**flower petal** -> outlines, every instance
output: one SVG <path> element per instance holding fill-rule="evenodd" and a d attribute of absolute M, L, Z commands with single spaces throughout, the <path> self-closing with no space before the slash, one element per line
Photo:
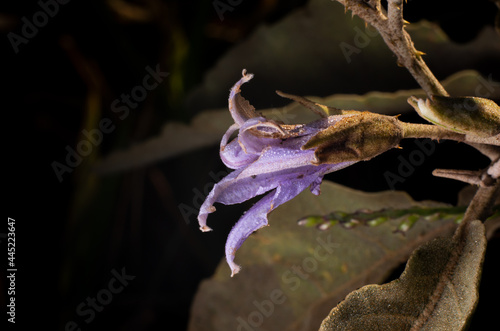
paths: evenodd
<path fill-rule="evenodd" d="M 225 249 L 227 262 L 232 270 L 231 277 L 240 271 L 240 266 L 234 263 L 234 257 L 237 250 L 248 237 L 255 231 L 268 224 L 267 219 L 267 214 L 271 209 L 272 202 L 275 194 L 272 191 L 260 200 L 244 214 L 232 229 L 227 239 Z"/>
<path fill-rule="evenodd" d="M 200 226 L 200 230 L 204 232 L 211 231 L 212 229 L 206 225 L 206 220 L 209 214 L 215 212 L 216 209 L 213 205 L 217 200 L 220 194 L 226 190 L 228 186 L 235 183 L 234 179 L 240 174 L 243 168 L 234 171 L 229 174 L 213 187 L 211 191 L 200 208 L 198 216 L 198 221 Z"/>
<path fill-rule="evenodd" d="M 240 89 L 241 85 L 249 81 L 253 78 L 253 74 L 247 74 L 244 68 L 242 72 L 242 77 L 231 89 L 228 101 L 229 105 L 229 109 L 232 116 L 236 124 L 241 125 L 249 119 L 259 115 L 255 112 L 255 108 L 245 99 L 240 95 L 241 90 Z"/>
<path fill-rule="evenodd" d="M 221 147 L 220 154 L 221 159 L 225 165 L 229 168 L 234 169 L 238 169 L 242 167 L 246 166 L 258 159 L 259 155 L 257 154 L 249 154 L 244 151 L 239 143 L 237 139 L 235 139 L 228 144 L 223 147 Z"/>
<path fill-rule="evenodd" d="M 246 167 L 242 167 L 234 171 L 217 183 L 207 197 L 200 209 L 198 218 L 201 231 L 211 231 L 206 224 L 207 215 L 215 211 L 213 204 L 217 202 L 228 205 L 240 203 L 267 192 L 278 187 L 284 183 L 294 182 L 304 177 L 313 176 L 301 190 L 312 184 L 311 191 L 315 194 L 319 194 L 319 185 L 324 174 L 341 169 L 350 165 L 355 162 L 347 162 L 336 164 L 313 165 L 314 150 L 300 150 L 300 147 L 308 136 L 284 140 L 277 144 L 282 147 L 269 146 L 263 151 L 258 159 Z M 235 143 L 233 140 L 226 148 Z M 249 156 L 254 154 L 245 154 Z"/>
<path fill-rule="evenodd" d="M 228 144 L 228 140 L 232 134 L 239 128 L 239 125 L 233 124 L 226 132 L 223 137 L 220 144 L 220 155 L 221 159 L 225 165 L 229 168 L 233 169 L 237 169 L 250 163 L 256 160 L 259 157 L 256 155 L 250 155 L 246 154 L 238 143 L 238 142 L 234 140 Z"/>
<path fill-rule="evenodd" d="M 292 178 L 278 178 L 280 183 L 275 190 L 264 197 L 245 213 L 235 225 L 230 232 L 226 244 L 226 259 L 232 271 L 232 276 L 239 272 L 240 266 L 234 263 L 234 259 L 236 251 L 251 234 L 264 226 L 268 225 L 267 214 L 280 205 L 292 199 L 313 183 L 317 181 L 318 177 L 321 178 L 323 172 L 328 171 L 328 167 L 324 165 L 322 166 L 309 166 L 304 174 L 296 175 Z"/>
<path fill-rule="evenodd" d="M 220 148 L 220 155 L 221 159 L 228 168 L 235 169 L 248 165 L 257 159 L 264 148 L 271 145 L 276 144 L 280 141 L 279 139 L 269 138 L 259 138 L 248 131 L 251 129 L 257 127 L 260 125 L 266 125 L 269 123 L 264 117 L 256 117 L 246 121 L 240 128 L 238 124 L 233 124 L 226 132 L 221 141 Z M 239 128 L 240 131 L 237 138 L 228 144 L 227 142 L 232 133 Z"/>
<path fill-rule="evenodd" d="M 254 162 L 244 169 L 239 178 L 253 176 L 266 173 L 275 173 L 280 171 L 289 169 L 293 171 L 300 167 L 307 166 L 313 166 L 312 163 L 315 157 L 313 150 L 301 150 L 300 147 L 307 141 L 308 137 L 304 137 L 294 138 L 290 138 L 283 141 L 279 140 L 275 144 L 268 147 L 263 150 L 258 160 Z"/>
<path fill-rule="evenodd" d="M 266 129 L 267 133 L 276 132 L 274 133 L 284 134 L 283 130 L 277 125 L 270 122 L 265 118 L 261 117 L 256 117 L 246 121 L 240 129 L 238 137 L 238 141 L 239 143 L 246 153 L 257 154 L 261 153 L 264 147 L 278 144 L 281 140 L 280 138 L 269 138 L 259 137 L 253 134 L 250 130 L 259 128 L 259 131 Z"/>

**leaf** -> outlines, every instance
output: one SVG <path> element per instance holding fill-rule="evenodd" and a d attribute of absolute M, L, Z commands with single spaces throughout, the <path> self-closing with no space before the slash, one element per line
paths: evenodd
<path fill-rule="evenodd" d="M 453 220 L 444 220 L 437 222 L 418 222 L 404 236 L 393 232 L 399 221 L 390 220 L 376 227 L 358 227 L 348 230 L 337 226 L 326 232 L 298 226 L 296 221 L 303 216 L 313 214 L 325 214 L 333 209 L 351 212 L 364 208 L 375 210 L 384 208 L 443 207 L 443 204 L 432 202 L 415 202 L 404 192 L 389 191 L 377 193 L 366 193 L 350 189 L 325 180 L 321 186 L 322 192 L 320 196 L 314 196 L 309 192 L 303 192 L 293 200 L 278 208 L 269 216 L 269 227 L 262 228 L 251 236 L 239 250 L 236 262 L 241 261 L 244 267 L 235 277 L 231 278 L 229 269 L 225 261 L 221 262 L 212 278 L 202 282 L 192 304 L 189 330 L 195 331 L 252 329 L 265 330 L 316 330 L 331 308 L 344 298 L 350 292 L 366 284 L 382 282 L 393 269 L 405 261 L 414 249 L 438 235 L 451 234 L 456 225 Z M 212 221 L 215 232 L 217 221 L 233 222 L 237 220 L 217 220 L 217 213 Z"/>
<path fill-rule="evenodd" d="M 103 174 L 116 173 L 127 170 L 154 163 L 160 160 L 176 156 L 195 149 L 217 144 L 226 130 L 233 123 L 228 110 L 215 112 L 206 112 L 199 115 L 194 119 L 190 125 L 176 122 L 171 122 L 164 125 L 159 136 L 150 139 L 144 142 L 138 143 L 125 150 L 113 152 L 98 163 L 94 169 L 98 174 Z"/>
<path fill-rule="evenodd" d="M 484 225 L 479 221 L 462 223 L 452 238 L 438 238 L 417 249 L 411 256 L 403 273 L 399 279 L 384 285 L 368 285 L 348 295 L 329 315 L 322 323 L 320 331 L 335 330 L 460 330 L 464 329 L 477 304 L 479 283 L 486 245 L 486 241 Z"/>
<path fill-rule="evenodd" d="M 93 170 L 100 174 L 109 174 L 128 170 L 153 163 L 204 147 L 218 145 L 222 136 L 233 122 L 228 109 L 224 108 L 219 110 L 209 110 L 196 115 L 189 125 L 176 122 L 166 123 L 159 135 L 144 142 L 137 143 L 126 150 L 116 151 L 107 156 L 98 163 Z M 368 110 L 375 112 L 387 114 L 399 114 L 405 109 L 411 108 L 406 101 L 412 95 L 421 97 L 425 95 L 422 90 L 414 90 L 398 91 L 393 93 L 371 92 L 364 95 L 335 95 L 325 98 L 311 97 L 315 101 L 327 105 L 334 105 L 339 108 L 345 109 Z M 296 102 L 294 102 L 283 108 L 273 108 L 260 111 L 264 116 L 281 121 L 287 124 L 300 123 L 307 123 L 319 118 L 317 115 Z M 443 85 L 451 94 L 472 95 L 481 76 L 477 72 L 469 70 L 453 75 L 444 81 Z M 500 98 L 500 89 L 498 93 L 494 95 Z"/>

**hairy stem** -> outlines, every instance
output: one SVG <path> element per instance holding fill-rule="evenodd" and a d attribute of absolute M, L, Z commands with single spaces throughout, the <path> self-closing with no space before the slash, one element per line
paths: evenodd
<path fill-rule="evenodd" d="M 474 220 L 480 220 L 484 222 L 491 214 L 495 201 L 500 194 L 500 180 L 497 179 L 495 184 L 491 186 L 483 187 L 479 187 L 474 197 L 468 207 L 464 216 L 463 223 L 468 222 Z"/>
<path fill-rule="evenodd" d="M 496 146 L 500 145 L 500 140 L 496 137 L 491 137 L 485 138 L 468 135 L 450 131 L 439 126 L 434 125 L 399 122 L 403 129 L 403 138 L 429 138 L 437 140 L 442 139 L 452 140 L 474 144 L 476 146 L 483 144 L 482 146 L 489 146 L 489 148 L 485 147 L 483 150 L 492 153 L 496 150 Z"/>
<path fill-rule="evenodd" d="M 366 2 L 362 0 L 336 0 L 345 6 L 346 10 L 349 9 L 355 14 L 377 29 L 387 45 L 397 57 L 398 64 L 407 68 L 407 69 L 429 97 L 433 95 L 448 96 L 449 94 L 435 77 L 422 58 L 423 53 L 416 50 L 410 36 L 404 29 L 405 22 L 402 15 L 402 0 L 388 0 L 388 6 L 387 17 L 382 11 L 379 1 L 374 1 Z"/>
<path fill-rule="evenodd" d="M 403 128 L 403 138 L 429 138 L 438 140 L 441 139 L 446 139 L 458 141 L 466 141 L 466 135 L 443 129 L 435 125 L 422 124 L 408 123 L 404 122 L 400 122 Z"/>

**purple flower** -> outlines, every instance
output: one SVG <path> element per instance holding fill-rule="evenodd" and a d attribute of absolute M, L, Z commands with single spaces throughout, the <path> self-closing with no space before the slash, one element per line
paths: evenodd
<path fill-rule="evenodd" d="M 227 262 L 232 270 L 232 277 L 241 269 L 234 261 L 236 251 L 251 233 L 268 224 L 267 215 L 278 206 L 292 199 L 308 187 L 314 195 L 320 194 L 320 185 L 324 175 L 351 165 L 354 161 L 331 164 L 318 164 L 314 149 L 301 149 L 315 134 L 335 124 L 341 119 L 351 115 L 342 115 L 330 116 L 305 125 L 285 125 L 265 118 L 256 113 L 254 108 L 239 94 L 241 85 L 252 79 L 253 75 L 243 70 L 243 77 L 232 87 L 229 98 L 229 109 L 235 122 L 223 136 L 220 146 L 220 156 L 226 166 L 235 170 L 216 184 L 201 207 L 198 217 L 201 231 L 208 231 L 212 229 L 206 225 L 207 215 L 215 211 L 214 203 L 237 204 L 266 193 L 262 198 L 245 213 L 231 230 L 227 240 L 225 250 Z M 238 137 L 227 143 L 231 136 L 238 129 Z"/>

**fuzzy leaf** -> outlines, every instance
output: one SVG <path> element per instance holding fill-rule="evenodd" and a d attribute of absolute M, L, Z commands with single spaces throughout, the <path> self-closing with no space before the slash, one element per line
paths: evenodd
<path fill-rule="evenodd" d="M 479 220 L 462 224 L 452 238 L 438 238 L 417 249 L 411 256 L 403 273 L 399 279 L 384 285 L 369 285 L 349 294 L 329 315 L 322 323 L 320 331 L 345 330 L 463 330 L 474 310 L 478 299 L 478 290 L 482 264 L 486 247 L 485 227 Z"/>

